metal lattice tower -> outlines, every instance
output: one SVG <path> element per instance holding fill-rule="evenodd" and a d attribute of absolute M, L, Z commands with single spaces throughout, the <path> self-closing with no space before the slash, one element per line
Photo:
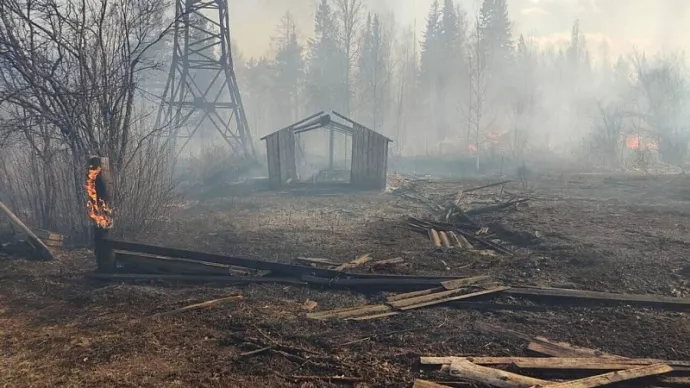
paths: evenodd
<path fill-rule="evenodd" d="M 156 119 L 156 128 L 170 127 L 170 139 L 173 149 L 177 148 L 177 139 L 186 139 L 177 152 L 181 152 L 197 132 L 212 128 L 216 129 L 238 155 L 245 159 L 254 159 L 255 152 L 235 75 L 230 43 L 228 0 L 176 0 L 176 18 L 173 43 L 173 54 L 171 66 Z"/>

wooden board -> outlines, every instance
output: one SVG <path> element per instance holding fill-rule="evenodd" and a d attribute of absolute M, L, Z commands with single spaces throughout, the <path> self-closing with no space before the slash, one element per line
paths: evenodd
<path fill-rule="evenodd" d="M 598 350 L 574 346 L 564 342 L 554 342 L 542 337 L 536 337 L 528 345 L 528 350 L 538 353 L 554 357 L 597 357 L 619 359 L 625 359 L 625 357 L 605 353 Z"/>
<path fill-rule="evenodd" d="M 655 364 L 646 366 L 613 372 L 571 381 L 559 383 L 555 383 L 543 385 L 541 388 L 594 388 L 618 382 L 632 380 L 644 377 L 659 375 L 671 372 L 674 369 L 668 365 L 662 364 Z"/>
<path fill-rule="evenodd" d="M 448 297 L 466 292 L 466 288 L 458 288 L 451 290 L 438 292 L 394 301 L 389 301 L 388 304 L 394 308 L 398 309 L 402 309 L 409 306 L 432 301 L 437 300 L 444 299 Z"/>
<path fill-rule="evenodd" d="M 579 301 L 592 301 L 608 303 L 623 303 L 637 306 L 658 307 L 664 307 L 686 309 L 690 309 L 690 299 L 653 295 L 620 294 L 601 292 L 552 288 L 513 288 L 505 292 L 507 294 L 517 296 L 526 297 L 581 300 Z"/>
<path fill-rule="evenodd" d="M 456 359 L 450 365 L 449 372 L 451 376 L 456 377 L 491 386 L 502 388 L 527 388 L 537 386 L 542 386 L 550 383 L 544 380 L 538 379 L 500 370 L 477 365 L 465 359 Z"/>
<path fill-rule="evenodd" d="M 214 275 L 234 275 L 245 276 L 250 275 L 250 270 L 229 265 L 179 258 L 175 258 L 132 252 L 128 251 L 114 250 L 115 260 L 127 269 L 138 269 L 143 268 L 160 273 L 164 273 L 185 275 L 201 275 L 205 274 Z"/>
<path fill-rule="evenodd" d="M 426 295 L 445 290 L 451 290 L 472 285 L 477 284 L 489 279 L 489 276 L 477 276 L 473 277 L 449 280 L 441 283 L 442 287 L 435 288 L 406 293 L 393 295 L 387 297 L 387 302 L 393 302 L 399 300 Z"/>
<path fill-rule="evenodd" d="M 403 311 L 420 308 L 427 307 L 434 305 L 446 303 L 461 300 L 474 298 L 496 293 L 500 293 L 510 288 L 508 287 L 498 287 L 493 289 L 484 290 L 463 295 L 449 297 L 447 298 L 441 299 L 400 307 L 399 309 Z"/>
<path fill-rule="evenodd" d="M 269 176 L 269 184 L 272 189 L 276 189 L 281 186 L 280 171 L 280 154 L 278 138 L 277 132 L 266 137 L 267 156 L 267 160 Z"/>
<path fill-rule="evenodd" d="M 466 356 L 462 357 L 452 356 L 446 357 L 420 357 L 420 363 L 426 365 L 447 365 L 458 359 L 466 359 L 478 365 L 514 365 L 522 369 L 543 369 L 566 370 L 613 370 L 628 369 L 632 367 L 649 365 L 654 364 L 664 364 L 676 367 L 686 367 L 690 366 L 690 361 L 649 359 L 604 359 L 596 357 L 586 358 L 516 357 L 480 357 Z"/>

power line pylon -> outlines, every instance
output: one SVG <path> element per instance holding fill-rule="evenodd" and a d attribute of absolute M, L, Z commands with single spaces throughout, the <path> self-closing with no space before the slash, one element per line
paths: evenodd
<path fill-rule="evenodd" d="M 156 128 L 170 128 L 170 139 L 173 149 L 180 153 L 196 133 L 207 128 L 215 128 L 238 156 L 248 160 L 254 160 L 255 152 L 235 75 L 230 43 L 229 20 L 229 9 L 227 0 L 176 0 L 176 18 L 173 42 L 173 55 L 170 70 L 156 119 Z M 177 139 L 184 139 L 184 143 L 178 148 Z"/>

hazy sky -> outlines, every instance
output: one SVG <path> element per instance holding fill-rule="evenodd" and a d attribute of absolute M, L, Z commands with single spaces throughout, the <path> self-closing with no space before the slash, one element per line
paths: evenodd
<path fill-rule="evenodd" d="M 634 47 L 650 52 L 668 49 L 690 48 L 690 0 L 508 0 L 509 11 L 514 24 L 514 32 L 532 36 L 541 43 L 558 43 L 567 41 L 573 21 L 579 18 L 582 31 L 586 34 L 593 57 L 601 53 L 601 42 L 606 41 L 612 56 L 627 52 Z M 312 32 L 314 11 L 318 0 L 230 0 L 231 33 L 247 57 L 264 55 L 270 47 L 270 36 L 274 34 L 276 26 L 283 14 L 289 9 L 297 21 L 302 40 L 308 38 Z M 417 30 L 421 33 L 432 0 L 364 0 L 369 10 L 377 12 L 394 12 L 396 18 L 401 24 L 412 25 L 416 19 Z M 456 0 L 468 13 L 471 18 L 476 12 L 481 0 Z"/>

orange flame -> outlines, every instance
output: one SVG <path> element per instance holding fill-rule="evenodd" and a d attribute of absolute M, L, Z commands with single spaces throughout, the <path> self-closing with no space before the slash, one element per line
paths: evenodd
<path fill-rule="evenodd" d="M 96 181 L 102 169 L 101 167 L 90 167 L 88 173 L 86 188 L 88 197 L 87 208 L 89 217 L 95 222 L 98 227 L 106 229 L 111 228 L 113 224 L 112 211 L 103 199 L 98 197 L 96 186 Z"/>
<path fill-rule="evenodd" d="M 639 149 L 640 145 L 640 139 L 639 135 L 629 137 L 626 141 L 626 147 L 630 149 L 636 150 Z"/>

